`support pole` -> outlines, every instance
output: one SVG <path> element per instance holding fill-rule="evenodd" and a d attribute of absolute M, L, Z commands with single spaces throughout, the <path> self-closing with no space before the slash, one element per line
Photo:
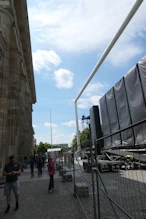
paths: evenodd
<path fill-rule="evenodd" d="M 74 196 L 75 194 L 75 161 L 74 163 L 75 155 L 74 157 L 75 149 L 73 144 L 73 182 L 74 186 L 73 191 L 74 189 Z"/>
<path fill-rule="evenodd" d="M 99 186 L 99 178 L 96 170 L 96 177 L 97 191 L 97 200 L 98 204 L 97 202 L 98 206 L 97 204 L 98 208 L 98 219 L 101 219 L 100 203 L 100 199 Z M 95 159 L 96 168 L 98 168 L 97 157 L 97 146 L 95 146 Z M 95 145 L 95 143 L 93 144 Z"/>
<path fill-rule="evenodd" d="M 77 138 L 77 147 L 78 153 L 81 149 L 80 140 L 79 131 L 78 118 L 77 104 L 77 102 L 75 102 L 75 108 L 76 122 L 76 128 L 77 134 L 76 132 Z"/>
<path fill-rule="evenodd" d="M 92 151 L 92 143 L 91 136 L 91 132 L 90 123 L 89 125 L 89 132 L 90 146 L 90 152 L 91 166 L 92 181 L 92 186 L 93 196 L 93 200 L 94 214 L 94 219 L 97 219 L 96 207 L 96 203 L 95 190 L 94 176 L 93 167 Z"/>
<path fill-rule="evenodd" d="M 51 149 L 52 147 L 52 128 L 51 115 L 51 109 L 50 111 L 50 132 L 51 144 Z"/>

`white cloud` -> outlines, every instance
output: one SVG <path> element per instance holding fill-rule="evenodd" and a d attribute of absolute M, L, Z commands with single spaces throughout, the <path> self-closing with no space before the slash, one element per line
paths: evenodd
<path fill-rule="evenodd" d="M 45 142 L 43 143 L 48 142 L 44 140 L 46 139 L 42 136 L 36 136 L 35 134 L 36 142 L 37 146 L 40 142 Z"/>
<path fill-rule="evenodd" d="M 65 126 L 72 127 L 76 127 L 76 121 L 74 120 L 70 120 L 72 121 L 64 122 L 60 123 Z M 84 128 L 88 127 L 88 123 L 87 125 L 86 122 L 81 120 L 78 120 L 79 130 L 81 130 L 81 132 Z M 71 134 L 72 139 L 75 137 L 73 136 L 77 134 L 76 133 L 72 133 L 74 134 Z"/>
<path fill-rule="evenodd" d="M 38 72 L 42 69 L 44 68 L 48 70 L 50 69 L 52 65 L 56 66 L 60 64 L 61 62 L 61 60 L 59 56 L 52 50 L 48 51 L 44 50 L 37 50 L 37 51 L 32 53 L 33 59 L 33 63 L 34 69 L 37 73 Z"/>
<path fill-rule="evenodd" d="M 99 105 L 99 101 L 102 96 L 97 96 L 95 95 L 90 97 L 90 102 L 91 100 L 92 105 Z"/>
<path fill-rule="evenodd" d="M 59 132 L 54 133 L 53 136 L 52 140 L 52 144 L 56 144 L 69 143 L 67 144 L 71 143 L 73 138 L 71 134 L 65 134 L 58 131 Z"/>
<path fill-rule="evenodd" d="M 123 22 L 133 5 L 135 1 L 133 0 L 125 0 L 121 1 L 117 0 L 109 0 L 107 4 L 107 0 L 98 1 L 96 0 L 92 0 L 92 4 L 87 0 L 82 1 L 74 0 L 69 1 L 63 0 L 62 1 L 58 0 L 53 1 L 49 0 L 43 0 L 34 3 L 34 8 L 29 8 L 29 17 L 32 34 L 37 41 L 44 42 L 48 45 L 51 45 L 63 51 L 74 52 L 82 52 L 94 50 L 98 51 L 99 55 L 107 45 L 112 39 L 115 34 Z M 146 31 L 146 18 L 145 14 L 146 6 L 146 1 L 144 1 L 132 20 L 124 32 L 119 41 L 122 41 L 122 44 L 119 44 L 118 51 L 120 54 L 117 60 L 119 64 L 119 59 L 127 62 L 136 55 L 142 51 L 142 46 L 137 46 L 137 42 L 138 36 L 140 40 L 142 34 L 137 34 Z M 112 53 L 109 60 L 114 64 L 113 59 L 113 55 L 115 59 L 115 53 Z M 128 51 L 129 57 L 125 58 L 125 50 Z M 37 31 L 37 40 L 35 37 L 36 36 L 35 31 Z M 132 51 L 130 54 L 130 50 Z"/>
<path fill-rule="evenodd" d="M 76 125 L 76 121 L 74 120 L 72 120 L 68 122 L 63 122 L 60 124 L 70 127 L 75 127 Z M 79 124 L 81 121 L 82 120 L 78 120 Z"/>
<path fill-rule="evenodd" d="M 69 144 L 72 140 L 71 136 L 69 135 L 59 134 L 55 136 L 54 137 L 54 142 L 53 140 L 54 144 L 57 143 L 55 144 L 64 143 L 68 143 Z"/>
<path fill-rule="evenodd" d="M 71 135 L 73 139 L 76 135 L 76 134 L 75 132 L 71 134 Z"/>
<path fill-rule="evenodd" d="M 99 91 L 101 89 L 105 87 L 106 86 L 98 82 L 94 83 L 91 83 L 87 86 L 85 92 L 84 90 L 84 95 L 89 96 L 94 93 Z"/>
<path fill-rule="evenodd" d="M 56 82 L 56 87 L 61 88 L 68 88 L 68 89 L 72 87 L 73 85 L 73 77 L 74 75 L 70 70 L 66 69 L 60 69 L 54 72 L 54 78 Z"/>
<path fill-rule="evenodd" d="M 48 127 L 52 126 L 53 127 L 57 127 L 57 124 L 49 123 L 45 122 L 44 125 L 44 126 Z"/>
<path fill-rule="evenodd" d="M 38 128 L 40 126 L 36 125 L 32 125 L 34 129 L 35 128 Z"/>
<path fill-rule="evenodd" d="M 101 97 L 102 96 L 98 96 L 94 95 L 95 96 L 92 96 L 88 98 L 80 98 L 78 101 L 78 108 L 85 109 L 87 109 L 93 106 L 94 105 L 99 105 L 99 100 Z"/>
<path fill-rule="evenodd" d="M 62 126 L 60 130 L 59 127 L 54 124 L 52 130 L 52 140 L 51 138 L 50 132 L 49 130 L 47 134 L 45 133 L 40 136 L 40 133 L 39 135 L 35 134 L 35 138 L 37 139 L 37 144 L 41 143 L 39 142 L 44 142 L 51 143 L 51 139 L 52 141 L 52 144 L 56 144 L 67 143 L 70 145 L 74 137 L 74 135 L 76 135 L 75 131 L 77 130 L 75 129 L 74 128 L 74 133 L 69 133 L 63 132 L 62 128 Z M 83 130 L 86 126 L 87 128 L 87 125 L 84 121 L 84 125 L 79 119 L 79 130 Z M 50 127 L 50 123 L 47 123 L 46 121 L 45 125 L 46 127 Z M 75 124 L 75 121 L 73 121 L 73 124 Z M 67 121 L 66 124 L 67 126 Z M 68 124 L 70 123 L 69 121 Z"/>
<path fill-rule="evenodd" d="M 116 66 L 121 65 L 127 62 L 127 58 L 129 60 L 135 57 L 135 55 L 138 55 L 142 53 L 143 49 L 142 47 L 141 49 L 141 47 L 131 43 L 127 44 L 123 42 L 124 43 L 119 44 L 116 46 L 114 48 L 111 52 L 107 58 L 107 59 L 112 65 Z M 120 49 L 122 48 L 122 44 L 124 49 Z"/>

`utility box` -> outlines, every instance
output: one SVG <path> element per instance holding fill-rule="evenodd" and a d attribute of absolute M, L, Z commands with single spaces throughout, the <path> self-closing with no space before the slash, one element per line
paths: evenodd
<path fill-rule="evenodd" d="M 86 183 L 82 183 L 83 189 L 83 196 L 85 197 L 89 197 L 89 189 L 87 184 Z"/>
<path fill-rule="evenodd" d="M 112 161 L 106 160 L 98 160 L 98 167 L 100 172 L 108 172 L 112 171 L 111 172 L 117 171 L 121 168 L 120 167 L 121 162 L 119 161 L 114 161 L 110 160 Z"/>
<path fill-rule="evenodd" d="M 70 174 L 63 174 L 63 176 L 62 176 L 64 181 L 71 182 L 72 180 L 72 175 Z"/>
<path fill-rule="evenodd" d="M 64 169 L 60 169 L 59 174 L 59 176 L 64 176 L 62 175 L 66 174 L 66 170 Z"/>
<path fill-rule="evenodd" d="M 75 191 L 79 197 L 83 197 L 83 187 L 81 183 L 75 183 Z"/>
<path fill-rule="evenodd" d="M 92 172 L 91 165 L 89 162 L 83 162 L 83 167 L 84 171 L 86 171 L 90 173 Z"/>
<path fill-rule="evenodd" d="M 89 189 L 87 184 L 85 183 L 76 183 L 75 186 L 75 191 L 79 197 L 89 197 Z"/>

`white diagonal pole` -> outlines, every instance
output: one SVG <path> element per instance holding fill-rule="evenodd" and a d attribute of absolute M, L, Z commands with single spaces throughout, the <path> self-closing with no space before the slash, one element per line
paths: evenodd
<path fill-rule="evenodd" d="M 143 0 L 137 0 L 131 9 L 123 23 L 114 37 L 107 48 L 104 52 L 100 59 L 99 60 L 91 73 L 88 78 L 86 82 L 80 92 L 75 100 L 75 109 L 76 123 L 77 139 L 78 151 L 82 150 L 81 149 L 80 142 L 79 129 L 78 120 L 77 103 L 78 100 L 89 83 L 101 65 L 113 47 L 125 29 L 128 24 L 131 20 L 134 15 L 140 6 L 142 4 Z"/>

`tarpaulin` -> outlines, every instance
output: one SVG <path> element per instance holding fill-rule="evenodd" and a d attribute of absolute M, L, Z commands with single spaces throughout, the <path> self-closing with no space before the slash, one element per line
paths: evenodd
<path fill-rule="evenodd" d="M 118 82 L 116 83 L 114 87 L 115 97 L 116 102 L 117 110 L 119 121 L 120 130 L 125 128 L 131 125 L 129 109 L 128 108 L 128 104 L 126 94 L 124 82 L 123 78 Z M 122 144 L 123 146 L 132 145 L 134 144 L 134 141 L 132 129 L 131 128 L 125 131 L 121 132 L 122 140 Z"/>
<path fill-rule="evenodd" d="M 107 110 L 109 118 L 109 121 L 110 125 L 111 133 L 113 133 L 119 130 L 119 124 L 117 115 L 117 111 L 115 101 L 114 90 L 113 88 L 106 93 Z M 119 133 L 112 136 L 112 145 L 110 146 L 114 147 L 117 146 L 121 146 L 121 137 Z"/>
<path fill-rule="evenodd" d="M 141 79 L 141 83 L 144 95 L 145 101 L 146 103 L 146 56 L 144 57 L 139 61 L 137 67 L 138 65 L 139 74 Z"/>
<path fill-rule="evenodd" d="M 111 134 L 110 127 L 110 125 L 108 115 L 107 109 L 106 98 L 104 95 L 100 100 L 100 107 L 102 119 L 102 126 L 103 136 L 105 136 L 109 134 Z M 110 148 L 111 146 L 111 137 L 107 137 L 109 138 L 104 139 L 104 148 Z"/>
<path fill-rule="evenodd" d="M 145 119 L 146 113 L 146 109 L 142 92 L 142 87 L 140 82 L 140 78 L 138 72 L 138 70 L 136 66 L 135 66 L 124 76 L 126 91 L 128 99 L 129 107 L 132 120 L 132 123 L 135 123 L 144 119 Z M 145 135 L 146 125 L 146 124 L 141 124 L 135 127 L 134 128 L 135 140 L 135 144 L 137 145 L 141 144 L 146 143 Z"/>

